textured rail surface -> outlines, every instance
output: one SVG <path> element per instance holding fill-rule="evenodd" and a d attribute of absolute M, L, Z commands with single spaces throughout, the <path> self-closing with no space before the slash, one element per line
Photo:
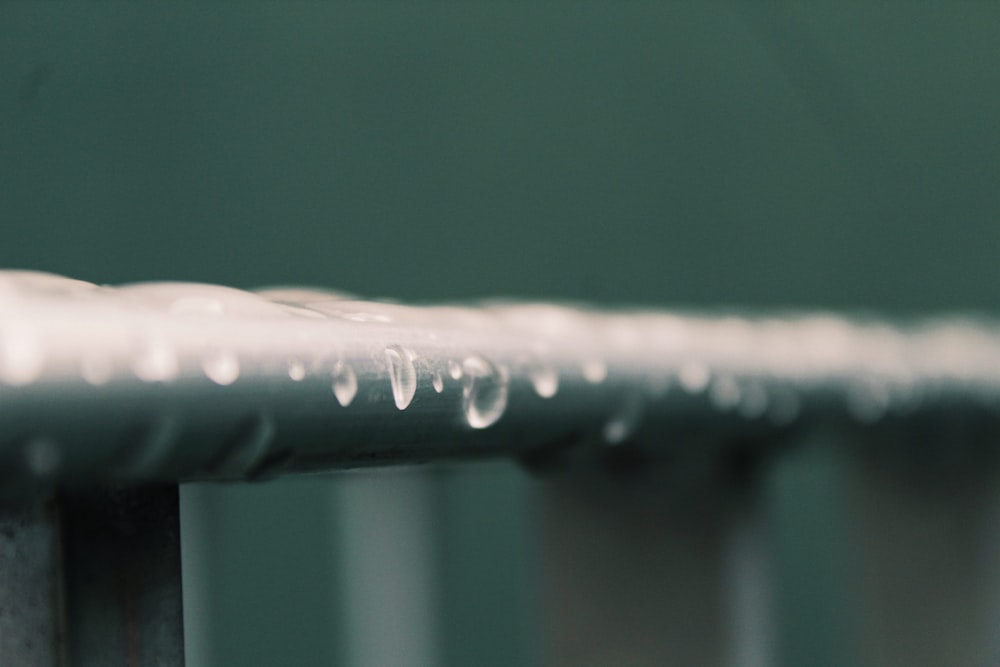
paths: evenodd
<path fill-rule="evenodd" d="M 251 292 L 203 284 L 157 283 L 104 287 L 38 272 L 0 272 L 0 474 L 7 489 L 39 481 L 90 482 L 253 478 L 379 463 L 571 452 L 581 460 L 628 448 L 656 455 L 711 452 L 733 441 L 771 441 L 784 433 L 821 424 L 871 433 L 951 420 L 979 440 L 992 440 L 1000 415 L 1000 330 L 994 322 L 947 318 L 899 325 L 820 314 L 754 317 L 688 315 L 654 311 L 604 312 L 553 305 L 485 302 L 474 306 L 412 306 L 358 300 L 338 293 L 307 289 L 267 289 Z"/>

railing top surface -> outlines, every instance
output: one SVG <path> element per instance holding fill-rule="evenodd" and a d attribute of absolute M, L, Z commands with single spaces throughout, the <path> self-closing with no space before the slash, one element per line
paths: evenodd
<path fill-rule="evenodd" d="M 606 311 L 541 303 L 485 302 L 475 305 L 416 306 L 370 301 L 319 289 L 266 289 L 250 292 L 205 284 L 153 283 L 106 287 L 43 273 L 0 271 L 0 472 L 8 485 L 26 481 L 116 481 L 242 479 L 370 464 L 517 455 L 563 449 L 598 452 L 635 445 L 654 451 L 708 451 L 715 445 L 750 436 L 767 438 L 815 424 L 870 430 L 878 425 L 917 423 L 921 416 L 960 413 L 985 424 L 1000 421 L 1000 327 L 994 322 L 953 317 L 899 324 L 820 313 L 751 316 L 686 314 L 652 310 Z"/>

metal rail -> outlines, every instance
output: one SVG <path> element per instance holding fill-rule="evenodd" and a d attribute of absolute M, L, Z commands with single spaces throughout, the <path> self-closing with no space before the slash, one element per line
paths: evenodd
<path fill-rule="evenodd" d="M 957 468 L 995 470 L 1000 432 L 1000 324 L 950 317 L 902 324 L 818 314 L 769 316 L 701 315 L 651 311 L 599 311 L 557 305 L 488 302 L 473 306 L 406 306 L 311 289 L 267 289 L 249 292 L 211 285 L 160 283 L 105 287 L 42 273 L 0 271 L 0 663 L 41 665 L 183 665 L 177 484 L 184 481 L 253 479 L 355 466 L 511 455 L 530 465 L 631 466 L 664 459 L 676 465 L 658 467 L 649 507 L 650 484 L 637 486 L 635 498 L 616 489 L 607 499 L 629 502 L 607 517 L 615 539 L 624 539 L 621 525 L 635 525 L 638 543 L 676 517 L 659 507 L 663 486 L 713 489 L 706 495 L 726 499 L 711 538 L 692 541 L 692 562 L 716 563 L 723 533 L 734 530 L 739 493 L 727 497 L 695 471 L 745 474 L 776 442 L 806 442 L 817 431 L 845 444 L 908 447 L 914 456 L 896 457 L 896 468 L 936 450 L 936 461 L 972 461 Z M 595 517 L 573 504 L 556 507 L 559 549 L 580 540 L 582 554 L 593 537 Z M 684 555 L 671 542 L 669 556 L 650 561 L 656 580 L 688 587 L 688 572 L 669 564 Z M 767 586 L 763 566 L 738 575 L 752 603 Z M 600 576 L 573 578 L 568 593 L 605 602 L 575 581 L 602 581 Z M 709 567 L 698 584 L 713 591 L 717 572 Z M 917 472 L 941 475 L 948 467 L 918 463 Z M 679 635 L 709 636 L 680 624 Z M 741 563 L 755 549 L 735 546 Z"/>
<path fill-rule="evenodd" d="M 955 318 L 900 325 L 821 314 L 752 317 L 690 315 L 648 311 L 606 312 L 552 305 L 487 302 L 477 306 L 411 306 L 369 301 L 321 290 L 269 289 L 252 292 L 201 284 L 156 283 L 107 288 L 38 272 L 0 272 L 0 477 L 7 492 L 35 482 L 105 483 L 255 478 L 360 465 L 506 455 L 541 461 L 553 458 L 601 459 L 627 444 L 651 456 L 710 451 L 738 440 L 767 439 L 807 424 L 841 428 L 920 424 L 920 416 L 955 411 L 993 427 L 1000 422 L 1000 330 L 996 323 Z"/>

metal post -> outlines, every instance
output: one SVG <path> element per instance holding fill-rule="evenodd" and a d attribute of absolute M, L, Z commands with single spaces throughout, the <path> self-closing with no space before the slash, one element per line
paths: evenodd
<path fill-rule="evenodd" d="M 59 664 L 60 648 L 60 597 L 58 525 L 54 501 L 48 496 L 37 495 L 4 506 L 0 512 L 0 664 L 30 667 L 53 667 Z"/>
<path fill-rule="evenodd" d="M 585 665 L 729 665 L 729 621 L 723 589 L 726 566 L 725 552 L 731 517 L 710 499 L 677 497 L 660 479 L 604 480 L 573 475 L 546 483 L 541 497 L 545 633 L 545 664 L 557 666 Z"/>
<path fill-rule="evenodd" d="M 0 525 L 0 664 L 33 667 L 144 667 L 182 667 L 184 659 L 177 486 L 166 486 L 68 491 L 5 510 Z"/>
<path fill-rule="evenodd" d="M 344 605 L 347 616 L 346 664 L 355 667 L 370 665 L 393 665 L 397 667 L 420 667 L 442 663 L 437 591 L 440 587 L 434 565 L 436 552 L 433 507 L 434 477 L 427 470 L 397 469 L 357 472 L 341 476 L 334 487 L 336 506 L 345 540 L 338 558 L 345 584 Z"/>
<path fill-rule="evenodd" d="M 64 495 L 61 499 L 64 580 L 66 607 L 66 653 L 68 667 L 100 666 L 113 667 L 181 667 L 184 663 L 178 497 L 177 485 L 169 486 L 95 490 Z"/>
<path fill-rule="evenodd" d="M 1000 617 L 1000 466 L 989 444 L 997 436 L 982 433 L 978 439 L 962 438 L 941 431 L 940 425 L 932 430 L 931 439 L 944 438 L 928 447 L 911 440 L 857 457 L 851 488 L 855 514 L 851 532 L 859 553 L 856 592 L 861 645 L 868 665 L 906 664 L 915 667 L 946 665 L 1000 665 L 1000 646 L 997 622 Z"/>

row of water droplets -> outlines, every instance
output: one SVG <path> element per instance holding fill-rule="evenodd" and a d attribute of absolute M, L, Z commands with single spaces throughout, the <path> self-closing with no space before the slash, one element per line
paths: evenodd
<path fill-rule="evenodd" d="M 602 432 L 605 442 L 610 445 L 618 445 L 628 440 L 638 431 L 651 403 L 663 398 L 674 384 L 684 395 L 703 399 L 712 410 L 721 414 L 734 413 L 747 420 L 767 418 L 776 426 L 786 426 L 799 417 L 802 403 L 797 390 L 786 384 L 772 382 L 769 387 L 759 378 L 740 377 L 727 372 L 713 372 L 707 363 L 687 362 L 672 370 L 648 375 L 645 382 L 633 382 L 623 389 L 617 408 L 605 423 Z"/>
<path fill-rule="evenodd" d="M 729 358 L 758 359 L 761 372 L 738 374 L 713 373 L 707 363 L 679 363 L 673 373 L 679 386 L 689 394 L 704 395 L 710 405 L 721 412 L 733 411 L 749 419 L 765 416 L 780 424 L 796 419 L 802 401 L 790 382 L 767 382 L 768 368 L 778 377 L 795 376 L 803 367 L 817 377 L 832 368 L 853 369 L 841 378 L 847 411 L 861 422 L 875 422 L 894 405 L 914 406 L 921 398 L 895 366 L 879 370 L 885 359 L 920 359 L 925 376 L 976 378 L 987 361 L 982 351 L 996 348 L 996 336 L 962 323 L 940 326 L 907 343 L 900 331 L 884 327 L 859 327 L 839 318 L 819 317 L 753 322 L 736 318 L 705 320 L 665 315 L 640 314 L 608 317 L 611 344 L 623 349 L 641 346 L 645 330 L 661 349 L 671 349 L 671 338 L 684 337 L 673 347 L 684 348 L 694 341 L 708 350 L 727 350 Z M 550 341 L 570 337 L 602 318 L 582 311 L 546 305 L 488 307 L 481 309 L 417 309 L 356 301 L 319 290 L 268 290 L 255 294 L 209 285 L 152 284 L 122 288 L 104 288 L 59 277 L 36 274 L 1 274 L 0 298 L 18 302 L 22 292 L 49 298 L 62 295 L 84 300 L 97 292 L 119 298 L 122 303 L 166 310 L 171 316 L 205 318 L 231 316 L 336 319 L 376 326 L 392 324 L 398 313 L 420 325 L 448 315 L 455 325 L 480 329 L 497 324 Z M 511 374 L 525 375 L 540 398 L 549 399 L 559 393 L 560 377 L 544 350 L 501 366 L 476 353 L 448 361 L 445 368 L 429 369 L 431 388 L 443 394 L 448 377 L 462 384 L 462 410 L 469 425 L 480 429 L 495 423 L 506 409 Z M 150 334 L 128 342 L 131 353 L 124 364 L 115 356 L 82 349 L 78 375 L 93 386 L 107 385 L 126 364 L 133 376 L 147 382 L 169 382 L 182 375 L 179 354 L 168 338 Z M 12 386 L 30 385 L 44 375 L 47 352 L 30 319 L 14 308 L 0 329 L 0 382 Z M 393 401 L 400 411 L 409 408 L 417 391 L 418 370 L 424 371 L 413 351 L 400 345 L 389 345 L 376 355 L 388 374 Z M 224 345 L 198 345 L 200 368 L 207 379 L 223 387 L 235 383 L 244 371 L 238 351 Z M 609 442 L 627 439 L 646 409 L 647 397 L 634 387 L 625 391 L 604 432 Z M 358 395 L 358 373 L 347 360 L 339 360 L 332 367 L 332 389 L 338 403 L 349 407 Z M 608 376 L 608 366 L 601 358 L 583 358 L 581 369 L 584 380 L 597 385 Z M 296 383 L 304 380 L 311 370 L 301 358 L 287 361 L 287 376 Z M 665 373 L 649 378 L 648 392 L 654 399 L 664 392 L 672 378 Z"/>

